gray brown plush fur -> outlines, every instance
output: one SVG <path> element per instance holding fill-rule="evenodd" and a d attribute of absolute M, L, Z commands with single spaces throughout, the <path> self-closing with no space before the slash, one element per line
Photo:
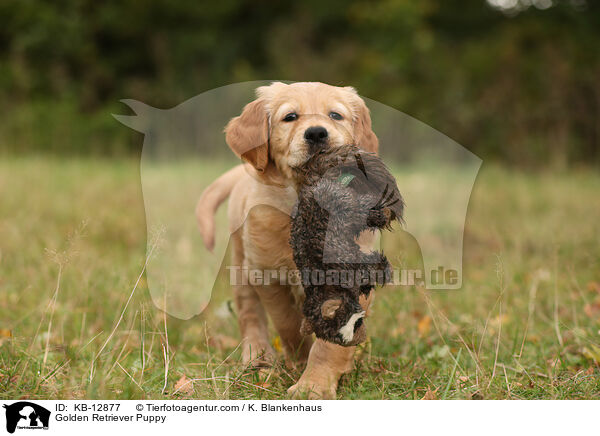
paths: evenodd
<path fill-rule="evenodd" d="M 402 219 L 404 204 L 394 178 L 378 156 L 364 151 L 352 145 L 340 147 L 324 149 L 314 154 L 296 173 L 298 184 L 298 201 L 292 217 L 291 238 L 294 260 L 300 272 L 305 293 L 303 333 L 308 334 L 313 331 L 319 338 L 345 346 L 355 345 L 366 339 L 366 329 L 363 318 L 364 312 L 359 303 L 360 295 L 369 293 L 375 285 L 382 285 L 390 280 L 391 274 L 390 264 L 382 252 L 376 251 L 364 254 L 355 240 L 363 230 L 389 229 L 392 221 Z"/>

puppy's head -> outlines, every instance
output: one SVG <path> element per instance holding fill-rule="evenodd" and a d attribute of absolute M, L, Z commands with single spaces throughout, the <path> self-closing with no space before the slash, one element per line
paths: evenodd
<path fill-rule="evenodd" d="M 290 84 L 276 82 L 270 85 L 257 88 L 257 100 L 246 105 L 241 115 L 232 119 L 225 128 L 227 143 L 237 155 L 249 163 L 260 173 L 267 173 L 271 166 L 287 179 L 293 178 L 293 169 L 302 165 L 316 151 L 329 147 L 338 147 L 352 142 L 367 151 L 378 152 L 378 140 L 372 130 L 369 112 L 364 102 L 352 87 L 337 87 L 315 82 L 305 82 Z"/>

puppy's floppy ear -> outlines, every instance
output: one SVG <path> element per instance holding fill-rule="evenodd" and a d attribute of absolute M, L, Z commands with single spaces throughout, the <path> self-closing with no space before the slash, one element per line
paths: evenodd
<path fill-rule="evenodd" d="M 370 152 L 377 153 L 379 146 L 379 141 L 372 129 L 372 125 L 369 110 L 364 102 L 361 98 L 361 103 L 358 107 L 358 114 L 355 127 L 356 144 L 362 149 Z"/>
<path fill-rule="evenodd" d="M 379 141 L 372 129 L 371 119 L 369 110 L 364 101 L 357 93 L 355 89 L 351 87 L 345 87 L 346 90 L 351 93 L 355 112 L 354 127 L 354 139 L 357 146 L 368 152 L 377 153 L 379 146 Z"/>
<path fill-rule="evenodd" d="M 225 128 L 226 137 L 226 141 L 229 146 L 236 155 L 252 165 L 255 169 L 261 173 L 265 171 L 269 160 L 268 117 L 264 99 L 259 98 L 245 106 L 240 116 L 231 119 Z"/>
<path fill-rule="evenodd" d="M 342 304 L 342 299 L 329 299 L 324 302 L 321 307 L 321 314 L 324 319 L 333 319 L 337 310 L 339 309 Z"/>

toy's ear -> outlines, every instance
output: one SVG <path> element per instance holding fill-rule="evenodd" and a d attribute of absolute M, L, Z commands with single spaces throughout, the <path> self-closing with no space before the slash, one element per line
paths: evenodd
<path fill-rule="evenodd" d="M 324 319 L 333 319 L 337 310 L 339 309 L 342 304 L 342 299 L 329 299 L 324 302 L 321 307 L 321 314 Z"/>

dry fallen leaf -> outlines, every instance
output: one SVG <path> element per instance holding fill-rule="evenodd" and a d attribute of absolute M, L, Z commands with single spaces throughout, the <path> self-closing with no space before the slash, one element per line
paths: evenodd
<path fill-rule="evenodd" d="M 457 384 L 464 387 L 468 382 L 469 381 L 469 377 L 465 376 L 459 376 L 457 379 Z"/>
<path fill-rule="evenodd" d="M 192 394 L 193 392 L 193 381 L 185 376 L 184 374 L 176 383 L 175 386 L 175 393 Z"/>
<path fill-rule="evenodd" d="M 596 319 L 600 318 L 600 304 L 599 300 L 594 302 L 585 304 L 583 309 L 585 314 L 590 318 L 592 319 Z"/>
<path fill-rule="evenodd" d="M 437 393 L 439 388 L 437 388 L 434 390 L 433 391 L 429 388 L 428 388 L 426 393 L 425 394 L 421 399 L 422 400 L 437 400 Z"/>
<path fill-rule="evenodd" d="M 3 328 L 0 328 L 0 345 L 2 345 L 4 341 L 11 338 L 12 337 L 12 333 L 11 330 Z"/>
<path fill-rule="evenodd" d="M 595 291 L 599 293 L 600 293 L 600 283 L 594 281 L 587 283 L 587 289 L 592 292 Z"/>
<path fill-rule="evenodd" d="M 420 336 L 424 336 L 430 331 L 431 327 L 431 317 L 428 315 L 424 315 L 419 321 L 417 326 L 418 332 Z"/>

